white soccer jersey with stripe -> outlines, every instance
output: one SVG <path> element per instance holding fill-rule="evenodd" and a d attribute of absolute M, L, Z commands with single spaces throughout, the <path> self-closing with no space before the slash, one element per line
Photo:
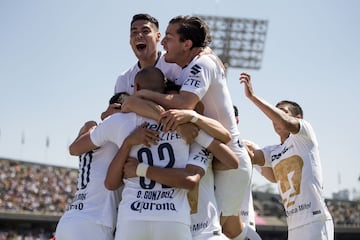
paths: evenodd
<path fill-rule="evenodd" d="M 310 124 L 304 120 L 300 120 L 300 131 L 296 134 L 291 134 L 282 145 L 269 146 L 262 149 L 265 157 L 265 166 L 269 166 L 273 168 L 274 174 L 278 184 L 280 194 L 286 211 L 288 227 L 289 230 L 315 221 L 331 219 L 331 216 L 325 204 L 323 194 L 323 185 L 321 165 L 318 148 L 318 143 L 314 132 Z"/>

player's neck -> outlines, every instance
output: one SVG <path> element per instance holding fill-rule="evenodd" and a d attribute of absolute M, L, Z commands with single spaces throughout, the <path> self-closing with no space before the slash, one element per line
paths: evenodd
<path fill-rule="evenodd" d="M 146 59 L 139 59 L 138 64 L 139 68 L 142 68 L 151 66 L 155 66 L 157 63 L 161 55 L 161 52 L 157 52 L 159 51 L 155 52 L 153 53 L 155 54 L 150 55 L 152 56 Z"/>
<path fill-rule="evenodd" d="M 197 56 L 201 53 L 203 49 L 201 48 L 194 48 L 192 49 L 184 56 L 183 61 L 179 64 L 178 65 L 182 67 L 183 68 L 184 68 Z"/>

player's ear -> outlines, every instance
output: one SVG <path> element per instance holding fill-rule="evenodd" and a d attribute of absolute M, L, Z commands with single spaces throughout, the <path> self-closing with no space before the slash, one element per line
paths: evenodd
<path fill-rule="evenodd" d="M 188 50 L 192 48 L 193 44 L 193 42 L 192 41 L 188 39 L 189 40 L 185 40 L 184 42 L 184 46 L 186 50 Z"/>
<path fill-rule="evenodd" d="M 135 92 L 140 90 L 140 85 L 138 83 L 134 83 L 134 90 Z"/>
<path fill-rule="evenodd" d="M 161 37 L 161 33 L 159 32 L 157 32 L 156 35 L 156 41 L 159 42 L 160 42 Z"/>

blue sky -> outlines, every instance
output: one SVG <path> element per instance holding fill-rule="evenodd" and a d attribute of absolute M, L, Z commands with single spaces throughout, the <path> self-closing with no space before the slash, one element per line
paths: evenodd
<path fill-rule="evenodd" d="M 303 107 L 305 118 L 312 123 L 319 139 L 323 169 L 325 196 L 330 197 L 332 192 L 347 188 L 352 195 L 355 189 L 359 194 L 360 161 L 357 151 L 360 147 L 359 140 L 360 97 L 358 92 L 360 77 L 360 17 L 358 13 L 360 2 L 356 0 L 307 0 L 292 2 L 286 0 L 260 1 L 231 0 L 215 1 L 207 0 L 171 2 L 163 2 L 151 0 L 139 1 L 52 0 L 0 0 L 0 81 L 1 85 L 0 106 L 0 157 L 65 166 L 77 167 L 77 158 L 69 156 L 67 147 L 73 140 L 84 122 L 91 119 L 98 121 L 100 113 L 104 110 L 113 91 L 117 76 L 136 61 L 129 45 L 129 25 L 132 15 L 143 12 L 149 13 L 158 18 L 162 34 L 173 16 L 194 14 L 269 20 L 269 24 L 261 70 L 247 71 L 252 74 L 254 91 L 273 105 L 281 99 L 295 100 Z M 244 138 L 253 140 L 262 146 L 279 142 L 270 121 L 244 97 L 243 86 L 239 85 L 238 77 L 241 72 L 247 70 L 230 68 L 228 72 L 228 83 L 234 102 L 239 108 L 241 133 Z M 254 183 L 256 189 L 267 183 L 255 174 Z M 48 136 L 50 145 L 45 147 Z"/>

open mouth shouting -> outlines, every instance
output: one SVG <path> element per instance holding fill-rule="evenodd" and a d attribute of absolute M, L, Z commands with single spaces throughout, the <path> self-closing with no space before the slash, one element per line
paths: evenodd
<path fill-rule="evenodd" d="M 138 43 L 137 45 L 136 43 L 136 49 L 139 51 L 141 51 L 145 49 L 146 48 L 146 44 L 142 43 Z"/>

